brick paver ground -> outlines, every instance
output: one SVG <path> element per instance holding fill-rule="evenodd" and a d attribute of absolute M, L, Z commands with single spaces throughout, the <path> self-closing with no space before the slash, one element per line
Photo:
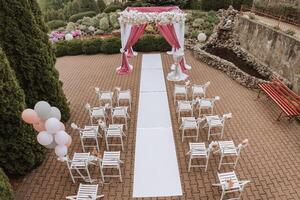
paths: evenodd
<path fill-rule="evenodd" d="M 285 120 L 278 122 L 274 120 L 279 112 L 278 108 L 270 101 L 263 99 L 255 101 L 257 93 L 238 84 L 223 73 L 204 64 L 194 59 L 191 54 L 187 52 L 187 61 L 193 68 L 190 74 L 193 83 L 203 83 L 209 80 L 211 84 L 208 90 L 208 96 L 220 95 L 221 99 L 216 105 L 215 113 L 220 114 L 227 112 L 233 112 L 233 117 L 226 125 L 225 135 L 224 139 L 233 139 L 237 144 L 245 138 L 249 138 L 249 145 L 242 154 L 236 172 L 240 179 L 248 179 L 252 181 L 246 188 L 243 199 L 300 199 L 300 167 L 300 125 L 296 122 L 289 123 Z M 120 61 L 120 55 L 94 55 L 92 56 L 84 56 L 66 57 L 58 59 L 56 66 L 60 73 L 60 77 L 64 84 L 64 90 L 70 102 L 71 112 L 71 118 L 66 126 L 68 132 L 73 136 L 73 143 L 70 149 L 70 155 L 81 150 L 80 140 L 76 132 L 70 129 L 70 123 L 75 122 L 81 125 L 88 123 L 89 119 L 84 107 L 86 102 L 97 105 L 94 87 L 98 86 L 103 89 L 112 89 L 116 86 L 120 86 L 125 89 L 130 88 L 133 92 L 133 104 L 130 128 L 125 141 L 125 150 L 122 154 L 122 158 L 125 162 L 122 168 L 124 180 L 122 184 L 115 180 L 100 187 L 100 191 L 105 195 L 105 199 L 131 199 L 132 192 L 135 146 L 136 115 L 137 111 L 140 74 L 141 54 L 130 61 L 135 67 L 133 74 L 129 76 L 117 76 L 114 72 Z M 76 194 L 78 183 L 73 184 L 69 176 L 67 168 L 64 164 L 57 161 L 52 150 L 42 165 L 25 178 L 16 192 L 16 200 L 64 199 L 66 195 Z M 209 163 L 208 172 L 205 173 L 203 169 L 194 169 L 190 172 L 187 171 L 187 160 L 185 155 L 188 150 L 188 142 L 181 143 L 172 97 L 173 83 L 167 81 L 168 95 L 172 120 L 183 191 L 183 197 L 158 198 L 162 199 L 220 199 L 220 189 L 211 186 L 217 179 L 217 167 L 219 158 L 216 154 L 212 156 Z M 173 58 L 166 54 L 162 55 L 165 76 L 168 72 Z M 93 178 L 99 178 L 99 167 L 91 168 Z M 200 141 L 206 141 L 207 132 L 201 131 Z M 222 172 L 233 170 L 230 166 L 222 167 Z M 104 141 L 101 140 L 101 153 L 104 149 Z"/>

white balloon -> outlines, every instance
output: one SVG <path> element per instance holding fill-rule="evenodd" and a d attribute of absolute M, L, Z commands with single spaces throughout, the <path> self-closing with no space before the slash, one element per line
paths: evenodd
<path fill-rule="evenodd" d="M 69 33 L 65 35 L 65 40 L 67 40 L 68 41 L 73 39 L 73 35 Z"/>
<path fill-rule="evenodd" d="M 47 131 L 48 132 L 53 134 L 59 131 L 61 127 L 60 121 L 57 119 L 52 117 L 48 119 L 45 123 L 45 127 Z"/>
<path fill-rule="evenodd" d="M 52 143 L 48 145 L 44 145 L 44 147 L 50 149 L 54 149 L 57 145 L 57 144 L 54 139 L 53 139 Z"/>
<path fill-rule="evenodd" d="M 59 120 L 61 119 L 61 114 L 60 110 L 56 107 L 51 107 L 50 117 L 53 117 Z"/>
<path fill-rule="evenodd" d="M 57 145 L 55 148 L 55 153 L 58 157 L 62 157 L 66 155 L 68 150 L 68 148 L 64 145 Z"/>
<path fill-rule="evenodd" d="M 35 104 L 34 109 L 40 118 L 40 119 L 45 120 L 46 120 L 50 117 L 51 107 L 49 103 L 45 101 L 40 101 Z"/>
<path fill-rule="evenodd" d="M 47 132 L 45 131 L 40 132 L 37 136 L 37 141 L 42 145 L 47 146 L 45 145 L 50 145 L 53 141 L 53 136 Z"/>
<path fill-rule="evenodd" d="M 59 145 L 65 145 L 69 142 L 69 138 L 70 136 L 64 131 L 60 131 L 56 133 L 55 136 L 55 142 Z"/>
<path fill-rule="evenodd" d="M 199 42 L 203 42 L 206 41 L 207 37 L 205 33 L 199 33 L 197 37 L 197 38 Z"/>

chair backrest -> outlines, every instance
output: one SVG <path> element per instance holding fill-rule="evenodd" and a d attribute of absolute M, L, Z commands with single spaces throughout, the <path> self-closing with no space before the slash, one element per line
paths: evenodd
<path fill-rule="evenodd" d="M 247 147 L 248 145 L 248 139 L 244 139 L 242 142 L 242 143 L 239 144 L 237 148 L 238 152 L 239 155 L 241 151 L 241 150 Z"/>
<path fill-rule="evenodd" d="M 95 200 L 97 196 L 98 188 L 98 183 L 97 185 L 93 185 L 83 184 L 80 183 L 79 189 L 77 193 L 77 199 L 84 199 L 89 200 L 87 199 Z"/>
<path fill-rule="evenodd" d="M 226 118 L 227 119 L 231 119 L 232 117 L 232 113 L 225 113 L 227 114 L 223 114 L 222 119 L 223 126 L 225 123 Z"/>
<path fill-rule="evenodd" d="M 215 96 L 213 99 L 214 102 L 220 100 L 220 97 L 219 96 Z"/>
<path fill-rule="evenodd" d="M 80 129 L 74 122 L 72 124 L 71 122 L 71 127 L 76 130 Z"/>
<path fill-rule="evenodd" d="M 175 84 L 174 88 L 174 92 L 176 92 L 176 88 L 180 89 L 178 88 L 184 88 L 185 90 L 185 92 L 187 92 L 186 89 L 187 91 L 187 86 L 185 85 L 181 85 Z"/>
<path fill-rule="evenodd" d="M 99 121 L 98 119 L 98 124 L 102 130 L 105 130 L 107 127 L 106 123 L 104 122 L 106 121 L 104 121 L 100 119 Z"/>
<path fill-rule="evenodd" d="M 209 85 L 210 85 L 210 81 L 206 82 L 204 85 L 204 89 L 206 90 Z"/>
<path fill-rule="evenodd" d="M 85 108 L 88 112 L 89 110 L 89 114 L 91 114 L 92 110 L 91 112 L 91 105 L 88 103 L 86 103 Z"/>
<path fill-rule="evenodd" d="M 99 94 L 100 90 L 98 87 L 95 87 L 95 90 L 96 94 Z"/>

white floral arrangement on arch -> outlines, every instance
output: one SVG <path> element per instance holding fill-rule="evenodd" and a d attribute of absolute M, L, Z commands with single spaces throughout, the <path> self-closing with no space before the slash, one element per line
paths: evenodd
<path fill-rule="evenodd" d="M 149 23 L 167 24 L 176 23 L 184 23 L 186 18 L 186 14 L 182 12 L 177 10 L 166 12 L 157 13 L 155 12 L 140 12 L 132 10 L 130 11 L 125 10 L 125 11 L 119 13 L 120 17 L 118 18 L 120 23 L 123 24 L 133 24 L 137 25 Z"/>

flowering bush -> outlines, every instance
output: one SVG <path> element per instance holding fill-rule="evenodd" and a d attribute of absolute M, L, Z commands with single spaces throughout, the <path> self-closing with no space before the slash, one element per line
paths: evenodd
<path fill-rule="evenodd" d="M 54 43 L 60 41 L 58 40 L 63 40 L 65 39 L 65 35 L 69 32 L 64 31 L 65 32 L 56 31 L 52 31 L 49 35 L 50 40 Z M 81 34 L 82 34 L 80 30 L 75 30 L 70 32 L 72 34 L 73 38 L 77 38 L 81 36 Z"/>

